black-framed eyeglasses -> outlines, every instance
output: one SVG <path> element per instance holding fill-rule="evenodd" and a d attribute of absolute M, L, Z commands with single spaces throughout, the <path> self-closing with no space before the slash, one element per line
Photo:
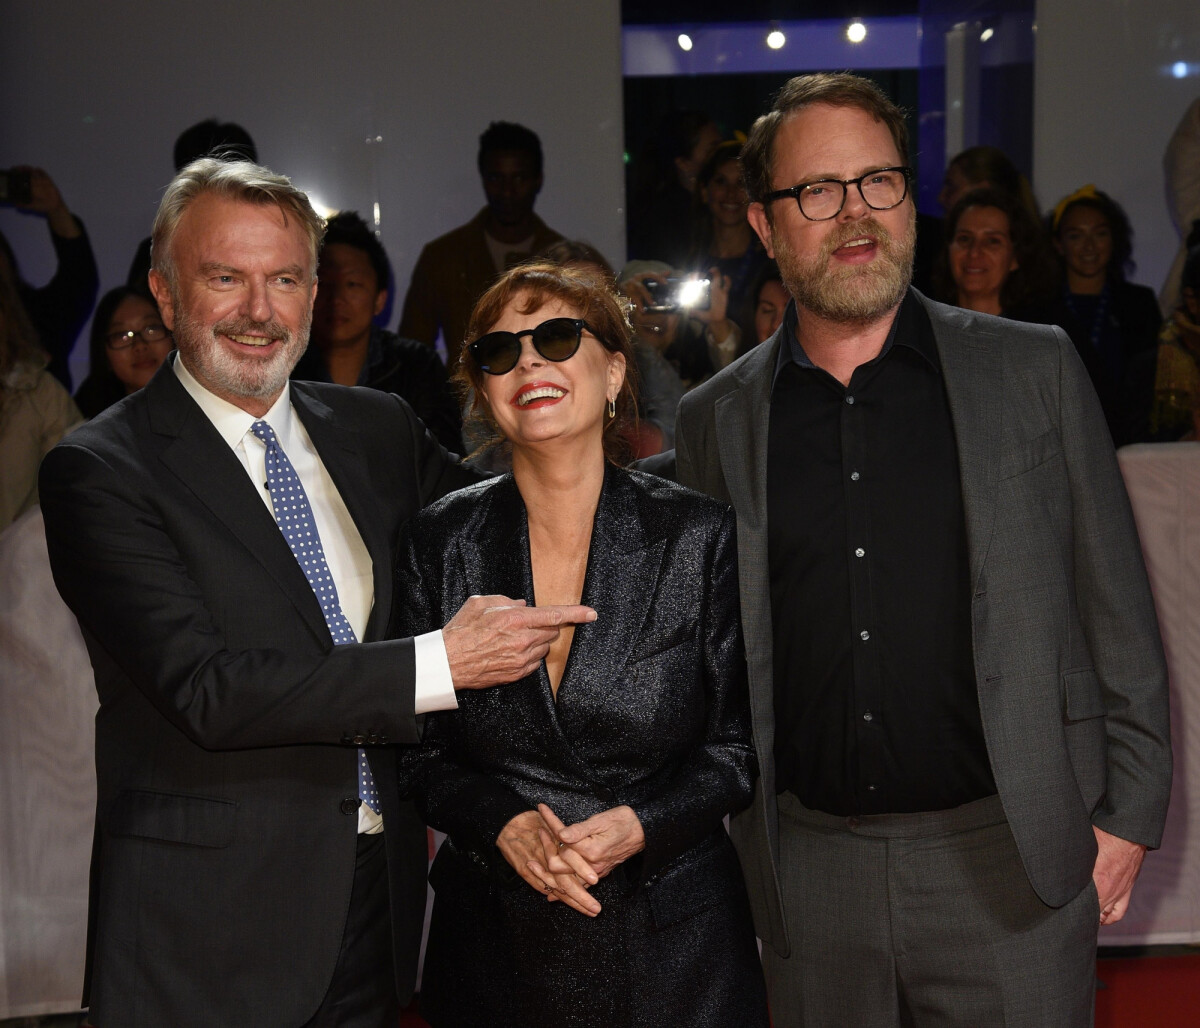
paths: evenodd
<path fill-rule="evenodd" d="M 483 372 L 493 375 L 504 375 L 516 366 L 520 358 L 522 337 L 530 336 L 535 350 L 545 359 L 554 362 L 562 362 L 572 357 L 581 345 L 582 334 L 585 329 L 595 335 L 595 331 L 582 319 L 560 317 L 547 320 L 532 328 L 517 332 L 497 331 L 486 334 L 468 345 L 467 352 Z"/>
<path fill-rule="evenodd" d="M 903 202 L 908 193 L 912 170 L 907 165 L 877 169 L 851 180 L 823 179 L 771 192 L 761 198 L 764 204 L 787 197 L 794 197 L 802 215 L 808 220 L 821 221 L 835 218 L 843 209 L 850 186 L 856 186 L 867 206 L 875 210 L 887 210 Z"/>
<path fill-rule="evenodd" d="M 162 324 L 149 324 L 144 326 L 139 330 L 131 330 L 120 332 L 111 332 L 106 335 L 106 342 L 109 349 L 116 350 L 124 350 L 133 345 L 135 341 L 139 339 L 148 344 L 154 344 L 170 338 L 171 334 Z"/>

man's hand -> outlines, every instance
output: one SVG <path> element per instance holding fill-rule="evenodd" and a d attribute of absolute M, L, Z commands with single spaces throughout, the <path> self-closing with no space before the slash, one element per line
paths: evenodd
<path fill-rule="evenodd" d="M 445 627 L 442 634 L 455 690 L 484 688 L 517 680 L 533 672 L 547 653 L 552 642 L 557 638 L 561 626 L 595 621 L 597 616 L 592 608 L 576 605 L 559 605 L 528 607 L 524 601 L 494 595 L 470 597 Z"/>
<path fill-rule="evenodd" d="M 1093 875 L 1100 903 L 1100 925 L 1113 924 L 1121 920 L 1125 913 L 1133 887 L 1139 873 L 1146 850 L 1145 846 L 1122 839 L 1094 826 L 1098 847 L 1098 853 Z"/>

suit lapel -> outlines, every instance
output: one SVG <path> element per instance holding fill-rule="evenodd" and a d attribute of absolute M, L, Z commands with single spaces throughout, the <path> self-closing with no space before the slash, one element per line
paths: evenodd
<path fill-rule="evenodd" d="M 768 561 L 767 488 L 767 456 L 771 390 L 783 332 L 782 326 L 772 340 L 759 346 L 742 361 L 739 372 L 740 387 L 721 396 L 715 404 L 718 448 L 722 473 L 737 514 L 739 577 L 742 618 L 748 667 L 752 669 L 750 695 L 758 752 L 764 756 L 762 770 L 770 788 L 774 789 L 772 752 L 774 743 L 773 690 L 773 644 Z"/>
<path fill-rule="evenodd" d="M 329 640 L 328 628 L 314 593 L 270 512 L 257 493 L 242 464 L 177 379 L 169 361 L 165 361 L 153 380 L 145 388 L 152 431 L 165 440 L 160 455 L 161 462 L 192 492 L 196 499 L 244 545 L 250 558 L 258 562 L 277 584 L 318 638 Z"/>
<path fill-rule="evenodd" d="M 608 697 L 626 680 L 622 672 L 631 651 L 641 634 L 658 584 L 666 540 L 649 540 L 640 513 L 636 489 L 627 476 L 609 467 L 596 512 L 581 603 L 597 609 L 598 621 L 577 627 L 559 691 L 557 717 L 566 739 L 578 739 L 589 723 L 608 706 Z"/>
<path fill-rule="evenodd" d="M 458 534 L 458 558 L 464 581 L 471 582 L 471 591 L 483 595 L 500 595 L 523 600 L 534 606 L 534 592 L 530 562 L 528 526 L 525 508 L 514 480 L 508 474 L 489 489 L 474 513 L 470 530 Z M 505 717 L 523 719 L 528 736 L 539 739 L 565 766 L 580 766 L 561 728 L 544 663 L 530 678 L 512 686 L 501 687 L 497 694 L 503 697 Z"/>
<path fill-rule="evenodd" d="M 330 407 L 292 382 L 291 389 L 292 405 L 307 431 L 351 516 L 372 560 L 374 600 L 364 635 L 364 641 L 383 638 L 392 606 L 393 574 L 393 540 L 388 538 L 389 519 L 380 504 L 371 483 L 369 469 L 361 448 L 355 445 L 353 433 L 337 423 Z"/>
<path fill-rule="evenodd" d="M 1002 402 L 1003 388 L 1003 370 L 999 348 L 1004 342 L 995 332 L 975 322 L 968 333 L 960 323 L 967 315 L 926 301 L 942 366 L 957 446 L 960 472 L 960 484 L 964 505 L 972 590 L 976 587 L 991 539 L 995 510 L 995 493 L 1004 415 Z"/>

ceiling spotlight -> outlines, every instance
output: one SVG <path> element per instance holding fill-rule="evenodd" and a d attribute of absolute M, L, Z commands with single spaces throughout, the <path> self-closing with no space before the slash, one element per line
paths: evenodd
<path fill-rule="evenodd" d="M 1179 79 L 1187 77 L 1189 70 L 1188 64 L 1182 61 L 1176 61 L 1171 67 L 1171 73 L 1174 78 Z"/>
<path fill-rule="evenodd" d="M 847 39 L 851 42 L 856 44 L 862 42 L 866 38 L 867 32 L 866 26 L 860 21 L 855 20 L 848 25 L 846 32 Z"/>
<path fill-rule="evenodd" d="M 681 50 L 686 52 L 692 50 L 693 46 L 693 42 L 690 36 L 685 33 L 681 33 L 677 38 L 677 42 Z"/>
<path fill-rule="evenodd" d="M 994 28 L 988 27 L 981 32 L 980 39 L 981 42 L 986 42 L 993 38 L 994 34 Z"/>
<path fill-rule="evenodd" d="M 782 31 L 777 21 L 770 24 L 770 30 L 766 37 L 766 43 L 768 47 L 774 50 L 780 50 L 786 43 L 786 37 Z"/>

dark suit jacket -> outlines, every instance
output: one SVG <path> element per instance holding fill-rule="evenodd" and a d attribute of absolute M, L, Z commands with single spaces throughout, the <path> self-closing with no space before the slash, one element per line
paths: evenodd
<path fill-rule="evenodd" d="M 1061 294 L 1039 311 L 1021 320 L 1058 325 L 1066 331 L 1075 346 L 1095 388 L 1115 443 L 1118 447 L 1134 440 L 1122 406 L 1124 398 L 1124 379 L 1134 361 L 1141 355 L 1155 350 L 1162 325 L 1162 318 L 1157 298 L 1150 288 L 1126 282 L 1118 282 L 1110 285 L 1111 295 L 1107 318 L 1119 332 L 1123 345 L 1121 374 L 1116 377 L 1093 346 L 1090 336 L 1092 326 L 1081 322 L 1070 309 Z"/>
<path fill-rule="evenodd" d="M 1165 664 L 1134 522 L 1099 405 L 1074 348 L 1062 330 L 993 318 L 935 303 L 912 291 L 931 316 L 958 446 L 972 589 L 972 626 L 977 687 L 987 748 L 998 790 L 1031 884 L 1047 905 L 1058 907 L 1074 897 L 1090 879 L 1097 849 L 1091 825 L 1154 848 L 1160 842 L 1171 777 Z M 767 560 L 766 483 L 769 396 L 782 331 L 685 397 L 678 415 L 676 457 L 679 481 L 733 504 L 737 510 L 741 598 L 760 779 L 754 804 L 730 829 L 743 861 L 759 935 L 785 956 L 790 948 L 778 888 L 778 874 L 803 874 L 803 869 L 779 867 L 773 738 L 772 621 Z"/>
<path fill-rule="evenodd" d="M 415 264 L 397 332 L 401 335 L 434 346 L 440 328 L 444 338 L 447 355 L 447 368 L 452 372 L 458 360 L 472 309 L 481 295 L 496 279 L 497 271 L 487 243 L 484 227 L 488 211 L 486 207 L 467 223 L 426 244 Z M 563 237 L 535 216 L 532 254 L 537 254 Z"/>
<path fill-rule="evenodd" d="M 400 525 L 421 506 L 465 480 L 400 399 L 370 390 L 292 383 L 292 401 L 353 517 L 373 561 L 374 603 L 363 645 L 334 647 L 314 593 L 241 463 L 181 385 L 168 360 L 147 387 L 78 430 L 45 458 L 40 486 L 55 584 L 79 620 L 93 663 L 100 702 L 96 732 L 98 802 L 89 935 L 90 1002 L 95 1023 L 110 1026 L 301 1024 L 315 1011 L 331 979 L 350 897 L 356 850 L 356 735 L 366 741 L 384 809 L 400 997 L 411 991 L 424 904 L 425 833 L 415 812 L 387 785 L 395 779 L 393 743 L 414 742 L 412 641 L 383 641 L 391 611 L 393 555 Z"/>
<path fill-rule="evenodd" d="M 450 1011 L 467 1023 L 526 1024 L 531 1005 L 546 1004 L 532 1020 L 545 1024 L 556 1003 L 576 1002 L 566 975 L 576 965 L 588 976 L 587 1005 L 625 1002 L 613 993 L 631 981 L 658 1010 L 679 967 L 725 966 L 707 982 L 712 1008 L 754 1011 L 761 978 L 741 876 L 721 818 L 749 803 L 755 771 L 737 610 L 733 515 L 726 506 L 646 475 L 609 468 L 596 516 L 582 601 L 598 610 L 598 621 L 577 627 L 556 703 L 545 670 L 498 689 L 461 695 L 459 712 L 427 718 L 425 753 L 412 771 L 415 796 L 431 824 L 449 833 L 429 877 L 437 893 L 421 1005 L 433 1019 Z M 525 509 L 511 475 L 451 495 L 410 523 L 411 540 L 399 565 L 398 601 L 408 631 L 420 631 L 473 593 L 498 593 L 534 600 Z M 505 823 L 544 801 L 568 824 L 624 803 L 635 809 L 645 831 L 646 849 L 592 889 L 606 910 L 595 922 L 545 899 L 517 877 L 494 844 Z M 623 929 L 618 898 L 640 889 L 657 933 Z M 638 946 L 655 947 L 632 975 L 624 965 Z M 532 958 L 560 937 L 567 950 L 543 961 Z M 467 1005 L 481 996 L 500 1005 L 481 1009 Z M 753 1014 L 710 1023 L 755 1023 Z M 701 1024 L 682 1014 L 676 1024 Z"/>
<path fill-rule="evenodd" d="M 356 384 L 398 395 L 406 401 L 420 420 L 446 449 L 459 455 L 465 452 L 461 434 L 462 418 L 458 403 L 448 382 L 446 369 L 437 353 L 426 345 L 372 326 L 366 361 Z M 311 344 L 292 372 L 292 380 L 331 382 L 322 350 Z"/>

